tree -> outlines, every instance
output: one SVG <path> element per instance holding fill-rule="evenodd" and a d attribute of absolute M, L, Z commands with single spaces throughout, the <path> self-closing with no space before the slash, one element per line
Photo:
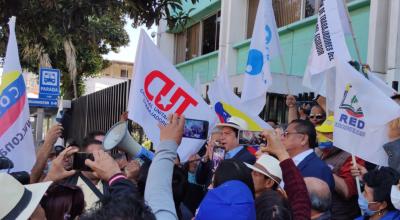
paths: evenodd
<path fill-rule="evenodd" d="M 0 0 L 0 27 L 4 27 L 0 30 L 0 57 L 4 56 L 8 35 L 7 21 L 12 16 L 17 16 L 16 29 L 22 66 L 30 71 L 37 73 L 39 67 L 48 67 L 52 66 L 61 69 L 62 73 L 69 73 L 62 75 L 62 90 L 65 98 L 78 98 L 82 92 L 82 77 L 92 76 L 110 64 L 101 57 L 111 51 L 117 52 L 119 47 L 127 45 L 129 41 L 128 36 L 124 28 L 127 18 L 132 18 L 134 27 L 144 24 L 149 28 L 153 23 L 157 23 L 164 17 L 171 28 L 184 24 L 189 12 L 183 12 L 182 5 L 186 0 L 103 0 Z M 199 0 L 190 0 L 194 3 Z"/>

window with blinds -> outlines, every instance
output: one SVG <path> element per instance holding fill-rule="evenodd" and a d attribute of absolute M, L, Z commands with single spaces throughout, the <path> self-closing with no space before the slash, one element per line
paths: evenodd
<path fill-rule="evenodd" d="M 272 0 L 277 26 L 280 27 L 288 25 L 301 19 L 315 15 L 317 13 L 321 0 Z M 247 25 L 247 38 L 251 38 L 257 11 L 259 0 L 248 0 Z M 346 0 L 347 3 L 351 2 L 356 0 Z"/>
<path fill-rule="evenodd" d="M 198 23 L 194 25 L 187 29 L 186 46 L 186 60 L 189 60 L 198 56 L 199 55 L 199 51 L 200 31 L 200 23 Z"/>
<path fill-rule="evenodd" d="M 259 0 L 248 0 L 248 4 L 247 19 L 247 38 L 251 38 L 254 26 L 257 10 L 259 2 Z"/>
<path fill-rule="evenodd" d="M 273 2 L 272 2 L 275 14 L 277 26 L 280 27 L 285 26 L 294 22 L 300 20 L 302 13 L 301 14 L 302 4 L 302 0 L 273 0 Z"/>
<path fill-rule="evenodd" d="M 219 46 L 220 20 L 221 13 L 219 12 L 206 18 L 200 22 L 188 28 L 184 31 L 175 35 L 175 63 L 180 63 L 194 58 L 198 56 L 212 52 L 218 50 Z"/>
<path fill-rule="evenodd" d="M 180 63 L 185 61 L 186 57 L 186 31 L 183 31 L 183 32 L 176 34 L 175 41 L 176 41 L 175 44 L 176 45 L 175 52 L 176 57 L 175 59 L 175 63 Z"/>

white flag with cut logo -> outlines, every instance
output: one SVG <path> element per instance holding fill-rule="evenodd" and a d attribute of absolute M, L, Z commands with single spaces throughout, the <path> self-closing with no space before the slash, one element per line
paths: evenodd
<path fill-rule="evenodd" d="M 272 58 L 279 55 L 281 51 L 275 18 L 271 0 L 261 0 L 259 3 L 251 41 L 245 73 L 241 101 L 247 106 L 251 106 L 251 112 L 253 115 L 257 115 L 262 111 L 266 101 L 266 94 L 268 87 L 272 84 L 272 79 L 270 67 L 270 63 Z"/>
<path fill-rule="evenodd" d="M 216 118 L 207 104 L 195 90 L 182 76 L 172 64 L 165 58 L 143 30 L 141 30 L 135 64 L 135 72 L 130 92 L 128 109 L 129 113 L 129 118 L 136 122 L 142 126 L 147 136 L 156 145 L 158 145 L 160 136 L 158 125 L 160 123 L 166 125 L 168 122 L 167 118 L 168 114 L 176 113 L 184 115 L 188 118 L 208 121 L 211 127 L 215 122 Z M 178 149 L 178 153 L 182 162 L 186 161 L 189 157 L 197 152 L 205 141 L 200 139 L 183 138 L 181 145 Z"/>
<path fill-rule="evenodd" d="M 346 61 L 350 61 L 351 59 L 345 40 L 345 36 L 351 34 L 347 18 L 344 4 L 339 0 L 322 0 L 318 13 L 318 17 L 311 50 L 303 79 L 303 85 L 324 96 L 326 96 L 326 78 L 325 74 L 333 74 L 328 70 L 335 66 L 334 55 L 336 54 Z"/>
<path fill-rule="evenodd" d="M 14 168 L 9 172 L 24 171 L 30 172 L 35 162 L 36 158 L 35 150 L 31 125 L 29 118 L 29 109 L 27 97 L 27 92 L 23 76 L 18 53 L 18 49 L 15 32 L 15 17 L 12 17 L 9 22 L 9 30 L 10 32 L 7 47 L 3 73 L 2 76 L 0 88 L 0 97 L 1 101 L 0 110 L 0 119 L 1 123 L 0 128 L 0 157 L 7 157 L 13 162 Z M 1 171 L 8 171 L 6 169 Z"/>
<path fill-rule="evenodd" d="M 272 127 L 257 115 L 253 115 L 249 112 L 248 107 L 241 103 L 239 97 L 234 94 L 230 86 L 229 80 L 225 71 L 225 68 L 221 68 L 221 73 L 217 77 L 214 82 L 211 83 L 209 88 L 208 95 L 214 111 L 220 123 L 225 123 L 230 117 L 234 116 L 240 118 L 246 122 L 248 127 L 246 129 L 248 130 L 259 131 L 263 129 L 272 129 Z"/>
<path fill-rule="evenodd" d="M 388 128 L 387 124 L 392 120 L 400 116 L 400 106 L 385 94 L 372 83 L 345 61 L 336 60 L 336 75 L 335 108 L 334 115 L 335 119 L 334 136 L 334 145 L 367 161 L 383 166 L 387 166 L 388 157 L 382 146 L 388 141 Z"/>

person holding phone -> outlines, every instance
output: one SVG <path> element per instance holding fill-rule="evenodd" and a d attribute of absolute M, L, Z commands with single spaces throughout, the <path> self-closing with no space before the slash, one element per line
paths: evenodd
<path fill-rule="evenodd" d="M 216 160 L 215 155 L 220 156 L 221 154 L 220 149 L 224 149 L 224 154 L 223 159 L 233 159 L 250 164 L 254 164 L 256 160 L 255 156 L 248 151 L 246 146 L 239 145 L 239 135 L 238 137 L 239 130 L 248 130 L 247 123 L 242 119 L 234 116 L 229 118 L 226 123 L 221 123 L 217 124 L 213 131 L 219 131 L 215 133 L 216 137 L 220 137 L 211 141 L 211 144 L 208 144 L 207 151 L 206 155 L 203 158 L 199 166 L 196 176 L 198 183 L 207 186 L 211 183 L 213 172 L 217 168 L 214 165 Z M 216 140 L 218 140 L 218 147 L 215 147 Z"/>
<path fill-rule="evenodd" d="M 96 173 L 88 170 L 88 168 L 84 164 L 84 159 L 80 164 L 84 165 L 81 168 L 77 167 L 73 167 L 78 170 L 74 175 L 65 180 L 65 182 L 74 185 L 81 187 L 84 194 L 85 202 L 86 203 L 85 210 L 88 210 L 95 207 L 96 202 L 102 199 L 104 195 L 109 195 L 109 187 L 106 181 L 102 181 Z M 103 149 L 101 141 L 94 139 L 86 140 L 84 145 L 81 149 L 82 152 L 88 155 L 92 154 L 92 153 Z"/>
<path fill-rule="evenodd" d="M 248 125 L 243 119 L 233 116 L 228 119 L 226 123 L 221 123 L 216 126 L 221 129 L 221 135 L 220 144 L 226 149 L 225 159 L 235 159 L 250 164 L 254 164 L 256 160 L 255 156 L 248 151 L 246 147 L 239 144 L 239 138 L 238 136 L 239 130 L 248 130 Z"/>

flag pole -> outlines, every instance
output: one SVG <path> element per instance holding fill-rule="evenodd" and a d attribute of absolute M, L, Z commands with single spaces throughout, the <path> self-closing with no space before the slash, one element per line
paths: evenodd
<path fill-rule="evenodd" d="M 359 64 L 362 66 L 363 65 L 361 57 L 360 52 L 356 39 L 352 25 L 352 23 L 348 9 L 347 5 L 346 4 L 346 0 L 341 0 L 343 1 L 343 5 L 345 9 L 347 20 L 349 24 L 350 31 L 352 36 L 352 39 L 356 52 Z M 368 78 L 368 77 L 367 73 L 364 73 L 365 77 Z"/>
<path fill-rule="evenodd" d="M 357 189 L 358 195 L 361 195 L 362 192 L 361 191 L 360 179 L 359 176 L 357 176 L 355 177 Z M 351 154 L 353 165 L 353 167 L 357 168 L 357 165 L 354 153 Z M 363 211 L 361 210 L 362 213 L 360 214 L 364 215 Z"/>

